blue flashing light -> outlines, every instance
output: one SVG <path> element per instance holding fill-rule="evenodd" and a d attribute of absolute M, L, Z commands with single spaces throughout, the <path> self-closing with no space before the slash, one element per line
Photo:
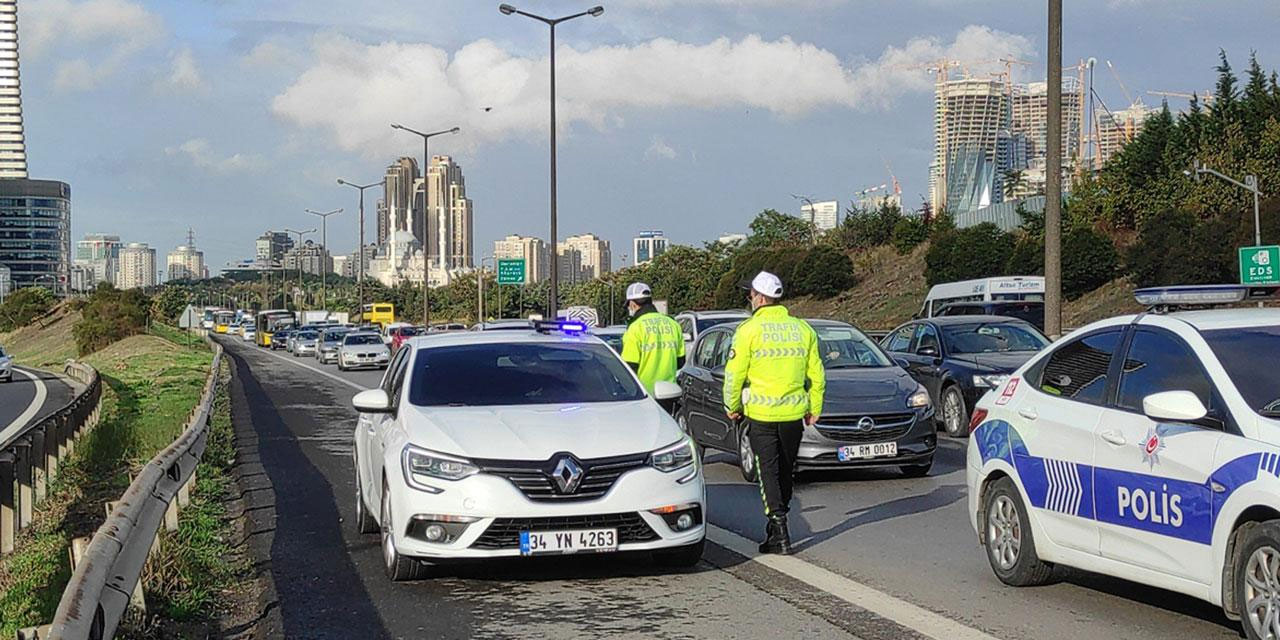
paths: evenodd
<path fill-rule="evenodd" d="M 1135 290 L 1134 294 L 1136 301 L 1145 306 L 1215 305 L 1240 303 L 1249 298 L 1251 293 L 1249 287 L 1241 285 L 1182 285 L 1184 286 L 1154 287 Z"/>
<path fill-rule="evenodd" d="M 534 325 L 535 330 L 545 333 L 556 332 L 562 333 L 566 335 L 575 336 L 587 333 L 589 328 L 586 323 L 578 321 L 537 321 Z"/>

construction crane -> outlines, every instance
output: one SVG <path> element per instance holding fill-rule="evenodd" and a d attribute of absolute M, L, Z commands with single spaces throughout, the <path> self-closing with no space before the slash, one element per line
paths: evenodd
<path fill-rule="evenodd" d="M 1199 100 L 1205 104 L 1212 104 L 1214 100 L 1214 96 L 1212 91 L 1207 90 L 1202 94 L 1197 94 L 1181 92 L 1161 91 L 1147 91 L 1147 94 L 1161 96 L 1165 98 L 1172 97 L 1184 98 L 1189 100 L 1194 98 Z"/>
<path fill-rule="evenodd" d="M 1105 62 L 1112 75 L 1124 94 L 1131 108 L 1140 108 L 1145 106 L 1140 97 L 1136 99 L 1132 95 L 1120 77 L 1111 61 L 1107 60 Z"/>

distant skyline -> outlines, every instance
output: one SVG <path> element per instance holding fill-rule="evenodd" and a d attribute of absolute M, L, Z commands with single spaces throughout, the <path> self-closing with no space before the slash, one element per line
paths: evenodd
<path fill-rule="evenodd" d="M 496 240 L 513 233 L 547 239 L 546 28 L 499 14 L 496 2 L 388 0 L 356 12 L 339 0 L 230 1 L 186 3 L 132 0 L 18 0 L 25 130 L 30 176 L 72 184 L 73 242 L 87 233 L 108 233 L 169 253 L 191 228 L 213 274 L 228 262 L 253 257 L 255 239 L 266 230 L 312 226 L 303 209 L 346 209 L 329 223 L 329 240 L 335 254 L 355 251 L 356 193 L 335 181 L 375 182 L 399 155 L 421 156 L 421 142 L 390 130 L 391 121 L 417 128 L 463 127 L 461 134 L 432 140 L 432 154 L 451 154 L 463 168 L 474 209 L 476 251 L 488 254 Z M 889 181 L 886 162 L 902 184 L 904 207 L 919 207 L 932 151 L 933 78 L 920 67 L 944 55 L 973 61 L 1011 56 L 1036 63 L 1017 79 L 1043 80 L 1044 3 L 1021 0 L 905 0 L 889 3 L 837 0 L 604 0 L 605 14 L 560 28 L 560 236 L 592 232 L 612 242 L 615 266 L 639 230 L 661 228 L 674 243 L 693 244 L 744 231 L 753 216 L 766 207 L 797 214 L 794 192 L 847 205 L 857 192 Z M 1254 49 L 1265 69 L 1280 68 L 1280 46 L 1271 33 L 1280 21 L 1280 4 L 1270 0 L 1234 1 L 1229 8 L 1187 0 L 1096 0 L 1068 3 L 1064 27 L 1064 63 L 1096 56 L 1095 88 L 1113 111 L 1129 103 L 1104 61 L 1111 60 L 1131 94 L 1158 106 L 1150 91 L 1201 92 L 1213 86 L 1220 46 L 1240 72 Z M 516 4 L 548 15 L 584 9 L 595 3 L 542 0 Z M 375 238 L 373 197 L 366 200 L 366 238 Z"/>

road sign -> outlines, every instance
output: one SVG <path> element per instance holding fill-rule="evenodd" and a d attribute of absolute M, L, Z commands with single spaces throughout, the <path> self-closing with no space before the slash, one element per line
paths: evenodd
<path fill-rule="evenodd" d="M 1239 248 L 1239 257 L 1241 285 L 1280 285 L 1280 246 L 1257 246 Z"/>
<path fill-rule="evenodd" d="M 201 316 L 192 305 L 187 305 L 179 319 L 179 327 L 185 329 L 199 327 L 201 323 Z"/>
<path fill-rule="evenodd" d="M 502 285 L 521 285 L 525 283 L 525 259 L 501 259 L 497 261 L 497 284 Z"/>

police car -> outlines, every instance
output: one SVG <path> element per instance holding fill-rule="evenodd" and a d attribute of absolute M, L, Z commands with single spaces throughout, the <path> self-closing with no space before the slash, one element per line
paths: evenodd
<path fill-rule="evenodd" d="M 967 471 L 971 520 L 996 576 L 1008 585 L 1023 586 L 1048 582 L 1057 563 L 1192 595 L 1221 606 L 1229 617 L 1240 620 L 1248 638 L 1280 638 L 1280 366 L 1280 308 L 1151 312 L 1103 320 L 1075 331 L 1026 364 L 978 403 L 972 416 Z M 1260 291 L 1230 286 L 1139 290 L 1138 301 L 1155 308 L 1240 301 Z"/>

